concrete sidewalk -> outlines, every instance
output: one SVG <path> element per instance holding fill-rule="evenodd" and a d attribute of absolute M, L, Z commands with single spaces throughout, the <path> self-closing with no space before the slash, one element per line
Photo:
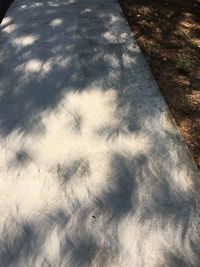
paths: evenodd
<path fill-rule="evenodd" d="M 0 39 L 0 230 L 0 266 L 25 267 L 107 267 L 200 267 L 199 173 L 176 129 L 169 114 L 168 109 L 149 70 L 116 0 L 15 0 L 1 26 Z"/>
<path fill-rule="evenodd" d="M 0 25 L 10 5 L 12 4 L 13 0 L 0 0 Z"/>

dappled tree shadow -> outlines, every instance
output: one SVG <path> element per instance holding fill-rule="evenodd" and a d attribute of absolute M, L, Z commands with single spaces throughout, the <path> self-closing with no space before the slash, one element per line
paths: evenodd
<path fill-rule="evenodd" d="M 200 18 L 199 14 L 200 4 L 197 0 L 186 1 L 166 0 L 168 1 L 124 0 L 119 0 L 125 14 L 132 30 L 134 32 L 158 83 L 161 91 L 184 138 L 198 166 L 200 167 L 200 143 L 198 133 L 200 128 L 199 89 L 200 91 L 199 59 L 200 55 L 199 36 L 199 28 Z"/>
<path fill-rule="evenodd" d="M 40 128 L 38 125 L 41 114 L 45 109 L 54 108 L 67 90 L 80 91 L 89 86 L 98 86 L 102 88 L 114 88 L 120 89 L 123 83 L 123 88 L 130 87 L 130 72 L 126 72 L 126 64 L 122 61 L 126 60 L 126 54 L 132 56 L 136 62 L 141 56 L 134 50 L 134 44 L 129 43 L 129 48 L 121 45 L 120 42 L 128 41 L 128 37 L 121 38 L 126 34 L 125 28 L 118 27 L 119 22 L 115 22 L 115 14 L 109 14 L 110 10 L 106 12 L 106 2 L 90 4 L 86 2 L 80 4 L 79 2 L 53 3 L 45 1 L 37 4 L 27 5 L 25 1 L 20 6 L 15 3 L 16 7 L 12 13 L 14 18 L 8 16 L 11 23 L 2 32 L 2 38 L 5 44 L 1 67 L 1 86 L 0 112 L 1 133 L 7 134 L 16 128 L 23 131 L 33 130 L 34 126 Z M 145 69 L 142 75 L 136 64 L 132 70 L 137 76 L 136 82 L 146 74 Z M 103 5 L 105 10 L 105 14 L 99 14 L 98 10 Z M 31 17 L 29 24 L 24 25 L 23 21 Z M 42 14 L 42 18 L 38 19 L 38 13 Z M 106 20 L 106 24 L 102 24 L 102 20 Z M 79 16 L 79 20 L 75 20 L 76 16 Z M 110 35 L 112 29 L 114 36 Z M 92 20 L 94 23 L 87 23 Z M 17 36 L 14 35 L 16 30 Z M 13 28 L 13 32 L 9 33 Z"/>
<path fill-rule="evenodd" d="M 7 11 L 11 4 L 12 4 L 13 0 L 8 0 L 4 1 L 6 0 L 1 0 L 0 3 L 0 23 L 1 23 Z"/>
<path fill-rule="evenodd" d="M 50 266 L 54 267 L 123 266 L 175 266 L 175 262 L 197 267 L 199 262 L 199 248 L 198 181 L 198 174 L 175 128 L 169 120 L 170 115 L 144 60 L 121 15 L 121 10 L 115 1 L 90 0 L 54 1 L 47 0 L 28 3 L 16 0 L 2 24 L 1 40 L 2 52 L 0 56 L 0 135 L 1 141 L 0 162 L 2 193 L 0 228 L 0 266 Z M 3 192 L 8 190 L 9 198 Z"/>

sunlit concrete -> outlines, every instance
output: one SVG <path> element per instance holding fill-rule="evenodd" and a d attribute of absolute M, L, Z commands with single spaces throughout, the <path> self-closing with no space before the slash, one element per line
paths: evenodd
<path fill-rule="evenodd" d="M 1 25 L 0 44 L 0 267 L 108 267 L 200 267 L 199 173 L 172 120 L 166 104 L 159 92 L 157 85 L 129 28 L 117 1 L 113 0 L 42 0 L 35 1 L 16 0 Z"/>

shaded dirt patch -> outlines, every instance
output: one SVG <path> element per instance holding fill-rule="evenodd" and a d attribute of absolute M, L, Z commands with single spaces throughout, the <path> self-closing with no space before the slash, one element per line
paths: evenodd
<path fill-rule="evenodd" d="M 133 32 L 136 37 L 164 97 L 169 107 L 178 127 L 184 138 L 199 168 L 200 166 L 200 75 L 200 0 L 184 0 L 180 1 L 176 0 L 168 0 L 164 1 L 156 0 L 152 1 L 144 0 L 119 0 L 119 1 L 126 16 Z"/>

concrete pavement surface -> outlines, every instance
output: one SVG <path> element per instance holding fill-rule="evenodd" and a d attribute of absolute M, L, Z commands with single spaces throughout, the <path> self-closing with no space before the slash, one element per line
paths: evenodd
<path fill-rule="evenodd" d="M 4 17 L 10 5 L 12 4 L 13 0 L 0 0 L 0 22 L 1 24 L 2 20 Z"/>
<path fill-rule="evenodd" d="M 0 34 L 0 267 L 168 267 L 200 267 L 199 173 L 172 121 L 170 114 L 139 48 L 116 0 L 15 0 L 1 25 Z"/>

